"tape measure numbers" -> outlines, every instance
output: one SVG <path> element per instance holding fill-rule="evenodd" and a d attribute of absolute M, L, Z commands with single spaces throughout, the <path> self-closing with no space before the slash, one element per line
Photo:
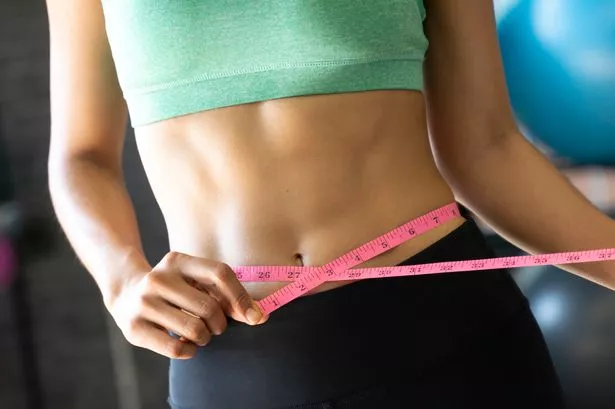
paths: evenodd
<path fill-rule="evenodd" d="M 351 251 L 323 266 L 313 267 L 278 266 L 241 266 L 232 268 L 240 281 L 260 282 L 269 281 L 292 281 L 291 283 L 258 302 L 260 306 L 267 315 L 325 282 L 358 279 L 368 279 L 472 271 L 547 265 L 558 265 L 615 260 L 615 248 L 510 257 L 430 263 L 407 266 L 398 266 L 352 269 L 352 268 L 381 254 L 448 221 L 460 216 L 460 212 L 456 203 L 452 203 L 411 221 Z"/>
<path fill-rule="evenodd" d="M 325 265 L 310 269 L 305 274 L 301 274 L 291 283 L 259 301 L 260 306 L 264 312 L 268 314 L 306 293 L 325 282 L 334 278 L 345 271 L 377 256 L 448 221 L 460 217 L 460 212 L 456 203 L 451 203 L 417 218 L 347 253 Z M 270 269 L 268 268 L 264 272 L 262 267 L 249 267 L 238 267 L 233 270 L 239 275 L 239 279 L 243 280 L 241 276 L 245 268 L 250 269 L 254 272 L 253 276 L 261 276 L 266 277 Z M 287 277 L 294 273 L 297 269 L 286 267 L 281 267 L 283 275 L 285 272 Z"/>

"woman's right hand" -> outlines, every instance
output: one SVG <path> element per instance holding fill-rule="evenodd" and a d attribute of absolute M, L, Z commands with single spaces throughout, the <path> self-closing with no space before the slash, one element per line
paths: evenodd
<path fill-rule="evenodd" d="M 120 291 L 108 308 L 126 338 L 131 344 L 148 349 L 173 359 L 188 359 L 195 355 L 197 346 L 205 346 L 210 340 L 212 335 L 221 335 L 227 326 L 227 316 L 250 325 L 262 324 L 266 319 L 259 307 L 239 281 L 229 266 L 209 259 L 198 258 L 172 251 L 166 255 L 159 264 L 148 273 L 128 282 Z M 182 338 L 171 336 L 168 331 L 176 334 Z"/>

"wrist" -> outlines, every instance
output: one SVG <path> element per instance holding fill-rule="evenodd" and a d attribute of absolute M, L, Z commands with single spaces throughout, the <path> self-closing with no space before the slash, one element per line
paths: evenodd
<path fill-rule="evenodd" d="M 129 287 L 140 280 L 153 269 L 148 262 L 142 252 L 131 248 L 123 251 L 115 258 L 116 262 L 109 266 L 106 274 L 102 274 L 103 280 L 98 283 L 103 299 L 105 306 L 109 309 L 125 288 Z"/>

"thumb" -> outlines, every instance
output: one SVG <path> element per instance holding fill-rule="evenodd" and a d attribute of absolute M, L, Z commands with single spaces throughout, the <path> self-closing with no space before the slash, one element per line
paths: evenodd
<path fill-rule="evenodd" d="M 231 303 L 229 314 L 232 318 L 250 325 L 257 325 L 266 322 L 268 318 L 257 302 L 246 291 L 241 293 L 240 293 L 235 302 Z"/>

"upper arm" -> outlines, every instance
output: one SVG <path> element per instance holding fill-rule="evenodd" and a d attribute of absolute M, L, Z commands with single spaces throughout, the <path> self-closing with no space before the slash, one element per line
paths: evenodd
<path fill-rule="evenodd" d="M 70 157 L 85 157 L 94 159 L 108 167 L 120 168 L 127 115 L 126 106 L 118 82 L 104 26 L 104 19 L 100 0 L 47 0 L 47 6 L 50 30 L 50 88 L 51 110 L 51 136 L 50 163 L 61 163 Z"/>
<path fill-rule="evenodd" d="M 425 62 L 425 91 L 431 140 L 438 162 L 448 165 L 465 165 L 472 156 L 508 136 L 515 133 L 517 129 L 510 105 L 498 41 L 492 0 L 425 0 L 427 11 L 425 31 L 430 43 Z"/>

